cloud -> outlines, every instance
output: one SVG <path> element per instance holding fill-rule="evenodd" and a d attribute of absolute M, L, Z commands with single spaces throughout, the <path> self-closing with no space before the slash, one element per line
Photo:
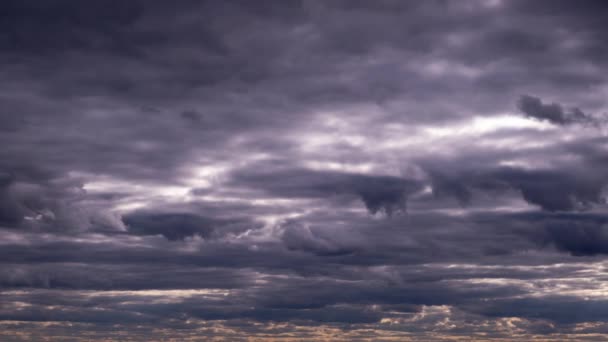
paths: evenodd
<path fill-rule="evenodd" d="M 123 217 L 122 220 L 125 224 L 129 233 L 137 235 L 161 235 L 172 241 L 179 240 L 183 240 L 188 237 L 198 236 L 204 238 L 210 238 L 230 233 L 239 233 L 255 227 L 255 223 L 244 220 L 234 219 L 221 219 L 206 217 L 190 213 L 157 213 L 133 212 Z"/>
<path fill-rule="evenodd" d="M 305 169 L 291 169 L 287 168 L 269 169 L 270 165 L 266 166 L 260 164 L 260 168 L 244 171 L 238 171 L 233 174 L 231 182 L 238 186 L 245 186 L 261 190 L 272 196 L 287 198 L 329 198 L 337 196 L 358 196 L 369 212 L 373 214 L 382 211 L 389 216 L 398 211 L 405 210 L 407 197 L 420 190 L 422 186 L 419 181 L 390 176 L 378 176 L 343 172 L 317 171 Z"/>
<path fill-rule="evenodd" d="M 584 209 L 593 204 L 602 204 L 605 200 L 603 196 L 602 189 L 606 183 L 605 179 L 595 179 L 589 176 L 585 179 L 582 179 L 573 173 L 556 171 L 529 171 L 505 168 L 506 169 L 497 170 L 492 176 L 496 177 L 499 181 L 503 181 L 521 190 L 523 198 L 528 202 L 539 205 L 544 209 L 550 211 Z"/>
<path fill-rule="evenodd" d="M 0 186 L 0 224 L 5 227 L 30 230 L 64 232 L 71 232 L 82 231 L 97 228 L 121 229 L 122 225 L 109 211 L 104 199 L 95 200 L 91 198 L 88 204 L 84 205 L 87 196 L 82 184 L 78 179 L 60 178 L 39 178 L 35 180 L 28 180 L 23 174 L 13 175 L 7 175 Z"/>
<path fill-rule="evenodd" d="M 136 3 L 132 1 L 122 3 L 110 1 L 103 5 L 83 6 L 74 1 L 68 0 L 61 0 L 50 3 L 42 4 L 32 1 L 7 1 L 3 6 L 3 28 L 6 35 L 1 44 L 3 51 L 34 53 L 55 51 L 59 49 L 113 49 L 120 47 L 121 39 L 118 34 L 136 20 L 139 16 L 141 9 Z"/>
<path fill-rule="evenodd" d="M 513 217 L 516 221 L 527 222 L 531 227 L 523 229 L 521 228 L 515 228 L 516 233 L 526 237 L 540 246 L 554 248 L 559 251 L 569 253 L 574 256 L 591 256 L 605 254 L 608 252 L 608 242 L 606 234 L 606 229 L 607 219 L 604 215 L 600 215 L 593 213 L 552 213 L 547 215 L 533 214 Z"/>
<path fill-rule="evenodd" d="M 171 240 L 182 240 L 187 237 L 191 237 L 195 235 L 202 237 L 208 237 L 214 229 L 214 221 L 191 214 L 183 213 L 174 213 L 172 214 L 157 214 L 143 215 L 131 214 L 123 218 L 123 220 L 131 233 L 145 235 L 162 235 Z"/>
<path fill-rule="evenodd" d="M 498 194 L 504 193 L 510 189 L 514 189 L 521 193 L 521 197 L 526 201 L 548 211 L 562 211 L 585 210 L 605 203 L 604 188 L 608 181 L 602 175 L 591 170 L 582 170 L 578 167 L 558 170 L 548 169 L 541 169 L 531 170 L 513 167 L 495 167 L 481 170 L 468 170 L 446 175 L 431 169 L 430 173 L 432 181 L 434 194 L 438 196 L 450 196 L 458 199 L 462 205 L 471 204 L 474 190 Z M 579 177 L 582 173 L 586 173 L 586 177 Z"/>
<path fill-rule="evenodd" d="M 576 123 L 583 124 L 597 124 L 596 119 L 577 108 L 573 108 L 568 111 L 563 109 L 561 105 L 555 103 L 545 104 L 538 98 L 530 95 L 524 95 L 519 98 L 517 106 L 521 112 L 527 117 L 543 121 L 547 121 L 554 124 L 561 125 L 568 125 Z"/>
<path fill-rule="evenodd" d="M 102 1 L 93 4 L 71 0 L 43 1 L 1 1 L 0 15 L 0 167 L 0 340 L 58 339 L 107 340 L 210 339 L 238 341 L 274 338 L 301 340 L 532 340 L 603 339 L 608 328 L 601 306 L 605 304 L 606 202 L 608 140 L 600 130 L 608 75 L 605 2 L 537 1 L 456 1 L 452 2 L 340 1 Z M 521 116 L 511 116 L 515 101 Z M 576 104 L 576 109 L 547 99 Z"/>
<path fill-rule="evenodd" d="M 604 310 L 605 301 L 579 301 L 573 298 L 564 297 L 562 298 L 551 298 L 535 299 L 531 298 L 523 299 L 514 299 L 500 300 L 494 303 L 490 303 L 487 307 L 481 310 L 485 314 L 490 316 L 509 317 L 514 316 L 528 318 L 548 318 L 553 321 L 559 323 L 574 323 L 588 321 L 590 317 L 594 317 L 598 321 L 605 321 L 607 312 Z"/>
<path fill-rule="evenodd" d="M 576 256 L 594 255 L 601 254 L 608 254 L 608 229 L 606 226 L 573 224 L 557 224 L 546 227 L 547 233 L 547 241 L 555 245 L 559 250 L 566 251 Z"/>

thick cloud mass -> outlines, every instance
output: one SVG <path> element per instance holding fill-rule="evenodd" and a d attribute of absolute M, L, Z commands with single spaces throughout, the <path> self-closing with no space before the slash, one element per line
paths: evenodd
<path fill-rule="evenodd" d="M 316 341 L 522 341 L 605 340 L 608 333 L 608 262 L 608 141 L 606 125 L 608 78 L 608 7 L 605 1 L 518 0 L 386 1 L 266 1 L 4 0 L 0 6 L 0 126 L 0 340 L 5 341 Z"/>
<path fill-rule="evenodd" d="M 520 97 L 518 104 L 519 109 L 528 117 L 540 120 L 545 120 L 552 123 L 560 125 L 566 125 L 576 123 L 591 123 L 595 120 L 590 116 L 584 113 L 579 108 L 574 108 L 569 111 L 564 110 L 561 105 L 553 103 L 549 104 L 543 104 L 541 100 L 533 96 L 525 95 Z"/>

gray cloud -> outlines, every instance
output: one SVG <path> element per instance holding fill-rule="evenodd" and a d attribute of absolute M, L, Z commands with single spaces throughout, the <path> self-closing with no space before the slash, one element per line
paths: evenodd
<path fill-rule="evenodd" d="M 127 227 L 129 233 L 139 235 L 161 235 L 170 240 L 183 240 L 184 238 L 196 236 L 207 238 L 211 238 L 224 235 L 230 233 L 237 233 L 246 231 L 248 229 L 256 228 L 259 224 L 245 220 L 236 218 L 230 219 L 221 219 L 206 217 L 189 213 L 151 213 L 135 212 L 124 216 L 122 220 Z"/>
<path fill-rule="evenodd" d="M 574 108 L 568 111 L 563 109 L 561 105 L 553 103 L 549 104 L 544 104 L 539 98 L 528 95 L 522 95 L 518 102 L 518 108 L 523 112 L 525 116 L 536 119 L 547 121 L 554 124 L 561 125 L 567 125 L 575 123 L 590 124 L 596 123 L 594 118 L 584 113 L 579 108 Z"/>
<path fill-rule="evenodd" d="M 279 169 L 259 172 L 255 170 L 251 171 L 239 172 L 233 175 L 233 182 L 238 185 L 259 188 L 271 195 L 287 198 L 327 198 L 332 196 L 353 195 L 358 196 L 367 209 L 373 214 L 382 211 L 389 215 L 400 210 L 405 210 L 407 197 L 413 193 L 421 189 L 421 185 L 418 181 L 389 176 L 372 176 L 360 174 L 333 172 L 324 172 L 302 169 L 291 169 L 277 168 Z M 269 169 L 272 165 L 260 165 L 260 169 Z"/>
<path fill-rule="evenodd" d="M 605 203 L 605 196 L 604 189 L 608 181 L 603 175 L 602 170 L 604 166 L 595 162 L 587 162 L 585 168 L 578 165 L 564 165 L 559 168 L 544 168 L 530 169 L 514 167 L 497 167 L 493 166 L 477 169 L 472 169 L 466 166 L 461 170 L 446 173 L 437 169 L 438 165 L 431 165 L 427 166 L 430 176 L 434 194 L 438 196 L 450 196 L 458 199 L 460 203 L 465 205 L 471 202 L 475 191 L 489 192 L 498 195 L 508 193 L 509 188 L 519 192 L 524 200 L 531 204 L 537 205 L 544 210 L 551 211 L 562 211 L 585 210 Z M 594 164 L 597 169 L 592 169 Z"/>
<path fill-rule="evenodd" d="M 0 8 L 0 146 L 0 340 L 109 340 L 216 339 L 238 341 L 287 337 L 296 340 L 527 340 L 606 339 L 604 258 L 607 252 L 606 224 L 607 144 L 603 127 L 608 53 L 606 2 L 536 1 L 263 1 L 103 1 L 93 4 L 62 0 L 49 2 L 3 1 Z"/>

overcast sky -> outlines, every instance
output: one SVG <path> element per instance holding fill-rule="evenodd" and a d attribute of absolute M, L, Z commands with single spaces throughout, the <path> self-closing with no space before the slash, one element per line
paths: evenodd
<path fill-rule="evenodd" d="M 444 341 L 456 339 L 483 341 L 605 341 L 608 333 L 608 190 L 608 3 L 600 0 L 486 0 L 472 1 L 294 0 L 138 1 L 0 0 L 0 337 L 1 341 L 159 341 L 163 340 L 196 341 Z"/>

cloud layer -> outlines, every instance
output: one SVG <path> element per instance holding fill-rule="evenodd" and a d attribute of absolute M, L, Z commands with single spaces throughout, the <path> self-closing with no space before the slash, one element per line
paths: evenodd
<path fill-rule="evenodd" d="M 608 332 L 606 257 L 608 253 L 606 97 L 608 8 L 604 1 L 434 1 L 414 2 L 392 1 L 101 1 L 92 3 L 68 0 L 45 2 L 19 0 L 0 3 L 0 131 L 0 339 L 8 341 L 197 340 L 333 340 L 337 341 L 446 340 L 603 340 Z"/>

